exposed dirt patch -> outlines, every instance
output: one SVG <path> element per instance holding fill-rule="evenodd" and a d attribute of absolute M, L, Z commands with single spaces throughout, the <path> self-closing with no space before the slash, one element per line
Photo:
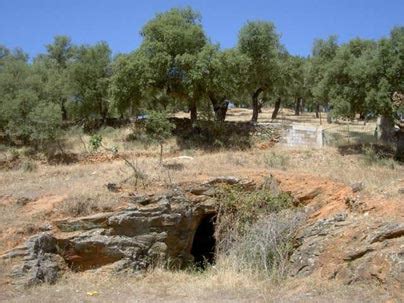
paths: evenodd
<path fill-rule="evenodd" d="M 331 216 L 346 209 L 345 200 L 353 195 L 352 188 L 342 183 L 332 181 L 326 178 L 322 178 L 307 174 L 283 172 L 279 171 L 273 171 L 272 174 L 279 183 L 281 190 L 289 193 L 297 200 L 300 205 L 315 207 L 316 211 L 311 216 L 317 220 Z"/>
<path fill-rule="evenodd" d="M 57 204 L 62 202 L 67 197 L 65 196 L 55 195 L 53 196 L 45 196 L 27 204 L 23 209 L 27 216 L 32 215 L 39 213 L 49 214 L 51 214 Z"/>

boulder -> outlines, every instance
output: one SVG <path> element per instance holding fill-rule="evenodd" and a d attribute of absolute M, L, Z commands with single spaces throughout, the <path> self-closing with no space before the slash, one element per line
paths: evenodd
<path fill-rule="evenodd" d="M 82 217 L 57 220 L 53 222 L 53 232 L 45 232 L 34 236 L 27 241 L 24 246 L 16 248 L 1 257 L 6 259 L 15 258 L 23 259 L 11 274 L 17 282 L 26 285 L 32 285 L 44 282 L 54 283 L 61 274 L 68 268 L 74 271 L 83 271 L 96 268 L 110 264 L 114 270 L 138 271 L 154 265 L 159 261 L 169 259 L 171 263 L 182 267 L 193 260 L 191 252 L 194 234 L 204 217 L 214 215 L 216 211 L 216 203 L 214 199 L 215 187 L 218 183 L 225 183 L 235 185 L 243 182 L 233 177 L 222 177 L 222 178 L 200 185 L 203 190 L 183 189 L 177 188 L 162 194 L 128 197 L 128 207 L 124 209 Z M 202 194 L 206 195 L 207 199 L 195 199 Z"/>

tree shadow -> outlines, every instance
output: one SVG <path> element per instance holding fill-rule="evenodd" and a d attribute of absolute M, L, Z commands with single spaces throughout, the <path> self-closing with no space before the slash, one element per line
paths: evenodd
<path fill-rule="evenodd" d="M 343 156 L 348 155 L 357 155 L 359 154 L 364 155 L 370 151 L 374 153 L 380 158 L 387 159 L 394 159 L 395 153 L 394 149 L 392 146 L 380 144 L 369 144 L 357 143 L 354 143 L 350 144 L 344 144 L 337 147 L 338 152 Z"/>
<path fill-rule="evenodd" d="M 176 138 L 177 143 L 180 149 L 187 149 L 198 148 L 209 151 L 221 149 L 234 149 L 243 150 L 251 148 L 252 144 L 251 140 L 252 138 L 251 134 L 253 133 L 255 129 L 254 125 L 249 122 L 237 122 L 227 121 L 223 122 L 211 121 L 198 121 L 196 125 L 193 126 L 190 119 L 171 118 L 170 121 L 175 124 L 175 128 L 173 132 Z"/>
<path fill-rule="evenodd" d="M 59 165 L 64 164 L 62 165 L 67 165 L 76 163 L 80 161 L 80 155 L 76 153 L 56 153 L 48 155 L 47 160 L 48 164 L 53 165 Z"/>

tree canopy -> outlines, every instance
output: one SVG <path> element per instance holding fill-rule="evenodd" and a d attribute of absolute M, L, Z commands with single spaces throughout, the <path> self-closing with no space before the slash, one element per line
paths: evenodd
<path fill-rule="evenodd" d="M 0 45 L 0 134 L 9 144 L 30 144 L 38 147 L 56 140 L 65 124 L 103 124 L 110 118 L 126 118 L 137 115 L 149 110 L 162 110 L 166 111 L 189 110 L 191 120 L 196 123 L 199 111 L 204 111 L 219 121 L 225 121 L 229 101 L 241 105 L 250 105 L 253 111 L 251 121 L 257 123 L 260 110 L 265 102 L 271 102 L 276 106 L 271 118 L 276 119 L 281 106 L 294 107 L 297 116 L 303 109 L 323 108 L 330 109 L 333 116 L 352 119 L 358 116 L 365 119 L 379 116 L 382 121 L 383 129 L 392 134 L 394 125 L 400 129 L 399 136 L 403 136 L 404 128 L 402 124 L 404 85 L 404 26 L 393 28 L 388 36 L 378 40 L 369 40 L 358 38 L 339 44 L 336 36 L 314 40 L 311 56 L 306 57 L 292 56 L 282 44 L 274 24 L 269 21 L 249 21 L 239 30 L 238 43 L 234 48 L 224 49 L 210 41 L 203 28 L 201 14 L 188 7 L 183 9 L 175 8 L 158 14 L 144 25 L 140 33 L 142 40 L 138 48 L 127 54 L 113 56 L 107 42 L 100 42 L 93 45 L 76 45 L 68 36 L 56 36 L 52 42 L 46 46 L 46 52 L 31 59 L 20 49 L 12 50 Z"/>

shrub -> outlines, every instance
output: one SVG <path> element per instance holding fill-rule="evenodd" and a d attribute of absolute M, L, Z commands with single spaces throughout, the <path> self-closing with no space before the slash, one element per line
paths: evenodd
<path fill-rule="evenodd" d="M 148 116 L 145 123 L 145 132 L 148 137 L 151 141 L 160 144 L 160 163 L 162 162 L 163 150 L 163 146 L 165 142 L 172 134 L 172 130 L 174 129 L 174 125 L 169 121 L 165 112 L 159 112 L 151 111 Z"/>
<path fill-rule="evenodd" d="M 288 260 L 294 246 L 293 240 L 297 229 L 303 221 L 304 213 L 293 207 L 293 199 L 289 194 L 285 193 L 276 194 L 267 189 L 261 189 L 253 191 L 247 191 L 240 187 L 226 187 L 219 188 L 217 195 L 217 199 L 220 203 L 216 221 L 217 261 L 219 265 L 230 266 L 233 270 L 250 272 L 272 278 L 279 278 L 284 277 L 287 271 Z"/>
<path fill-rule="evenodd" d="M 21 165 L 21 169 L 25 172 L 32 172 L 36 170 L 37 168 L 37 164 L 34 162 L 30 160 L 26 160 L 24 161 L 23 161 Z"/>
<path fill-rule="evenodd" d="M 270 168 L 274 168 L 281 169 L 285 170 L 286 169 L 289 162 L 289 156 L 280 154 L 274 152 L 270 152 L 269 154 L 265 156 L 264 161 L 266 165 Z"/>
<path fill-rule="evenodd" d="M 293 207 L 293 198 L 287 193 L 274 194 L 266 189 L 251 191 L 246 191 L 240 187 L 222 187 L 215 196 L 220 203 L 218 214 L 218 220 L 217 237 L 219 241 L 222 241 L 222 248 L 226 249 L 233 236 L 238 236 L 243 235 L 250 227 L 252 223 L 269 214 L 276 213 L 289 208 Z"/>
<path fill-rule="evenodd" d="M 102 136 L 99 134 L 95 134 L 90 137 L 89 144 L 92 150 L 95 151 L 96 151 L 101 147 L 102 143 Z"/>
<path fill-rule="evenodd" d="M 11 161 L 17 160 L 20 156 L 20 154 L 18 150 L 14 148 L 10 148 L 9 153 L 10 154 L 9 159 Z"/>
<path fill-rule="evenodd" d="M 188 149 L 201 148 L 211 150 L 226 148 L 230 148 L 233 150 L 244 150 L 250 148 L 252 144 L 252 138 L 251 134 L 254 130 L 252 124 L 244 122 L 221 122 L 209 120 L 198 120 L 197 125 L 192 125 L 190 120 L 173 118 L 171 120 L 175 123 L 176 127 L 174 132 L 177 137 L 177 144 L 183 149 Z"/>
<path fill-rule="evenodd" d="M 275 279 L 281 278 L 286 275 L 288 268 L 288 259 L 293 250 L 293 241 L 295 234 L 303 219 L 303 215 L 299 213 L 284 211 L 277 214 L 269 214 L 249 226 L 244 233 L 237 233 L 232 235 L 232 240 L 226 251 L 226 258 L 228 263 L 237 271 L 244 271 L 256 273 Z"/>
<path fill-rule="evenodd" d="M 377 150 L 377 148 L 371 145 L 372 146 L 367 146 L 363 147 L 362 151 L 363 153 L 363 160 L 366 165 L 377 165 L 390 167 L 391 169 L 395 169 L 396 165 L 395 161 L 392 159 L 381 150 Z"/>

